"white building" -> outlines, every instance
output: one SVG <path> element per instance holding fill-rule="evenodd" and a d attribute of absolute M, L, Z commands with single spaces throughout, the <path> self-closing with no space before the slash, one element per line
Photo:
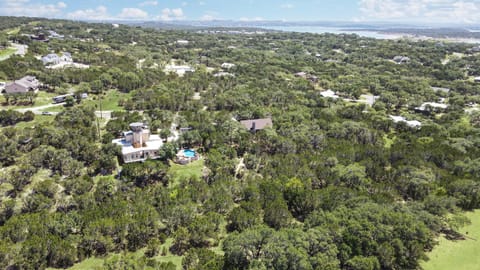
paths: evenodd
<path fill-rule="evenodd" d="M 221 66 L 221 68 L 226 69 L 230 69 L 236 66 L 234 65 L 236 64 L 230 63 L 222 63 Z"/>
<path fill-rule="evenodd" d="M 422 125 L 422 123 L 416 120 L 406 120 L 406 118 L 401 116 L 396 116 L 390 115 L 390 117 L 393 121 L 394 123 L 403 122 L 407 124 L 407 126 L 412 127 L 421 127 Z"/>
<path fill-rule="evenodd" d="M 166 65 L 164 71 L 167 73 L 175 73 L 180 76 L 182 76 L 190 72 L 195 72 L 195 70 L 193 67 L 186 65 Z"/>
<path fill-rule="evenodd" d="M 73 60 L 71 54 L 67 52 L 65 52 L 60 56 L 56 54 L 49 54 L 41 58 L 44 65 L 51 64 L 58 65 L 56 64 L 67 63 L 73 63 Z"/>
<path fill-rule="evenodd" d="M 188 45 L 189 43 L 189 41 L 187 40 L 178 40 L 175 42 L 179 45 Z"/>
<path fill-rule="evenodd" d="M 123 133 L 123 137 L 119 139 L 112 140 L 112 143 L 122 146 L 122 151 L 123 161 L 126 163 L 130 163 L 135 162 L 144 161 L 148 159 L 155 159 L 159 158 L 159 150 L 163 143 L 162 139 L 157 135 L 151 135 L 149 129 L 142 123 L 133 123 L 129 125 L 131 130 Z"/>
<path fill-rule="evenodd" d="M 415 108 L 415 110 L 420 111 L 430 111 L 431 109 L 434 110 L 444 110 L 448 108 L 448 106 L 449 105 L 440 103 L 432 102 L 426 102 L 422 104 L 421 105 L 421 106 Z"/>
<path fill-rule="evenodd" d="M 219 72 L 213 75 L 215 77 L 235 77 L 235 75 L 231 73 L 225 72 Z"/>
<path fill-rule="evenodd" d="M 335 92 L 330 89 L 328 89 L 328 90 L 320 92 L 320 95 L 324 97 L 335 99 L 338 99 L 339 97 L 339 96 L 335 94 Z"/>

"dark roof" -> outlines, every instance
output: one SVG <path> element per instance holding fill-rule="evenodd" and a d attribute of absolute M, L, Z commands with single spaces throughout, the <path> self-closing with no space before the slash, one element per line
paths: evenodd
<path fill-rule="evenodd" d="M 264 129 L 268 127 L 272 127 L 273 126 L 271 118 L 265 118 L 261 119 L 257 119 L 245 120 L 239 122 L 246 128 L 250 130 L 260 130 Z"/>

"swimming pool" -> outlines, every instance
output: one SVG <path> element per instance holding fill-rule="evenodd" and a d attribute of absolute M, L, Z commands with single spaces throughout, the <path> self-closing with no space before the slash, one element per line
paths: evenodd
<path fill-rule="evenodd" d="M 193 150 L 189 149 L 185 149 L 184 151 L 183 149 L 183 155 L 188 158 L 194 158 L 196 156 L 196 152 Z"/>

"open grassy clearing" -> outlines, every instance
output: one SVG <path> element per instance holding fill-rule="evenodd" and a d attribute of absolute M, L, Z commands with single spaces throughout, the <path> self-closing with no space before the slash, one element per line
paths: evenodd
<path fill-rule="evenodd" d="M 89 99 L 82 102 L 84 104 L 88 104 L 94 106 L 96 110 L 100 110 L 100 106 L 102 111 L 119 111 L 124 109 L 119 105 L 119 101 L 127 98 L 128 94 L 120 92 L 117 90 L 110 90 L 100 96 L 90 95 Z"/>
<path fill-rule="evenodd" d="M 32 105 L 8 105 L 6 106 L 0 105 L 0 109 L 19 109 L 43 106 L 45 105 L 52 104 L 52 98 L 58 94 L 53 93 L 49 93 L 44 91 L 38 91 L 34 100 L 34 104 Z M 0 104 L 4 104 L 6 101 L 4 96 L 0 94 Z"/>
<path fill-rule="evenodd" d="M 55 116 L 51 115 L 35 115 L 35 119 L 33 121 L 27 122 L 20 122 L 16 124 L 16 127 L 21 129 L 28 128 L 33 128 L 38 125 L 44 123 L 52 122 Z"/>
<path fill-rule="evenodd" d="M 15 27 L 17 28 L 13 28 L 5 30 L 5 32 L 9 35 L 16 35 L 20 32 L 21 28 L 19 27 Z"/>
<path fill-rule="evenodd" d="M 178 184 L 179 180 L 192 177 L 201 178 L 203 174 L 204 163 L 204 159 L 200 157 L 200 159 L 189 164 L 185 165 L 181 165 L 171 162 L 171 166 L 169 170 L 169 175 L 171 176 L 171 180 L 172 186 L 174 186 Z"/>
<path fill-rule="evenodd" d="M 467 213 L 466 216 L 471 220 L 471 224 L 459 230 L 459 232 L 469 237 L 467 240 L 451 241 L 442 236 L 439 240 L 439 245 L 434 248 L 428 255 L 430 261 L 422 262 L 421 266 L 425 270 L 449 270 L 453 269 L 472 270 L 476 270 L 480 269 L 480 210 L 475 210 L 477 211 Z"/>
<path fill-rule="evenodd" d="M 164 244 L 159 247 L 160 254 L 164 248 L 168 251 L 165 256 L 160 255 L 153 257 L 156 261 L 168 263 L 169 262 L 173 263 L 177 267 L 175 268 L 181 270 L 181 263 L 184 256 L 178 256 L 170 253 L 169 249 L 173 243 L 173 238 L 168 238 Z M 92 257 L 87 259 L 77 264 L 67 269 L 72 270 L 88 270 L 101 269 L 105 261 L 115 256 L 117 256 L 120 254 L 112 254 L 104 258 Z M 127 254 L 132 255 L 136 258 L 140 258 L 144 255 L 145 247 L 135 252 L 130 252 Z M 53 270 L 57 268 L 48 268 L 46 269 Z"/>
<path fill-rule="evenodd" d="M 16 49 L 14 48 L 5 48 L 7 49 L 0 50 L 0 61 L 6 60 L 7 59 L 16 52 Z"/>

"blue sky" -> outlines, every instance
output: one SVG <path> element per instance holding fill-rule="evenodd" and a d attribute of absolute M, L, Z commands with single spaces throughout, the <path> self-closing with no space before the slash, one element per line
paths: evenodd
<path fill-rule="evenodd" d="M 406 22 L 449 23 L 480 23 L 480 0 L 232 0 L 182 0 L 178 1 L 166 0 L 46 0 L 0 0 L 0 15 L 33 16 L 82 20 L 107 20 L 111 19 L 134 20 L 161 20 L 165 21 L 178 20 L 212 20 L 217 19 L 240 20 L 275 20 L 298 21 L 383 21 Z"/>

